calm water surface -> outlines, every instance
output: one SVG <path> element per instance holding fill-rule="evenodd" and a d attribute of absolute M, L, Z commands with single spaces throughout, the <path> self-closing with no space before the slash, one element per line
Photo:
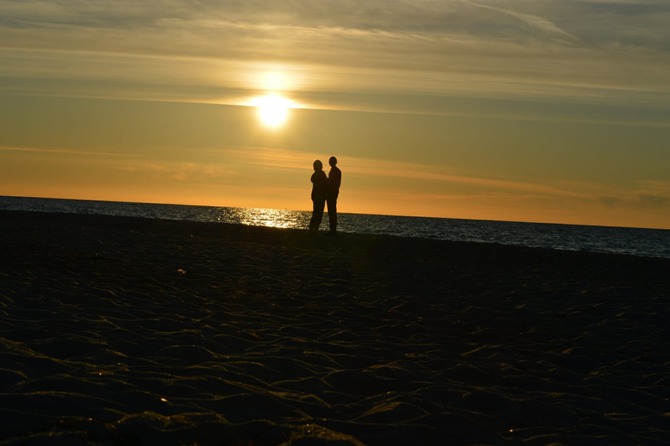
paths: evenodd
<path fill-rule="evenodd" d="M 409 237 L 539 247 L 561 250 L 619 253 L 639 256 L 670 258 L 670 230 L 663 230 L 529 223 L 433 218 L 351 214 L 338 215 L 338 228 L 343 232 L 370 234 L 383 234 Z M 0 209 L 42 212 L 59 212 L 83 214 L 94 214 L 205 222 L 219 222 L 269 227 L 306 229 L 312 213 L 304 211 L 154 204 L 12 197 L 0 197 Z M 322 227 L 326 230 L 327 222 L 326 215 Z"/>

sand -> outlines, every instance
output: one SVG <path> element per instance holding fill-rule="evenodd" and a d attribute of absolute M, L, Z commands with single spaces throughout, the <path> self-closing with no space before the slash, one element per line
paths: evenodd
<path fill-rule="evenodd" d="M 0 444 L 231 445 L 544 444 L 665 444 L 670 438 L 670 346 L 667 320 L 670 288 L 670 260 L 351 234 L 311 236 L 305 231 L 97 216 L 11 212 L 0 213 Z"/>

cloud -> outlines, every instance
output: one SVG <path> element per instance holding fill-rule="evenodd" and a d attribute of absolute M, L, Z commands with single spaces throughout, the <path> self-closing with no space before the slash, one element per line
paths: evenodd
<path fill-rule="evenodd" d="M 0 152 L 11 152 L 26 153 L 43 154 L 66 155 L 73 155 L 79 157 L 83 156 L 94 157 L 121 157 L 125 158 L 129 157 L 133 157 L 136 155 L 131 154 L 97 150 L 80 150 L 64 148 L 32 147 L 0 146 Z"/>
<path fill-rule="evenodd" d="M 468 186 L 471 196 L 482 191 L 498 192 L 502 191 L 529 196 L 584 200 L 592 196 L 578 189 L 543 183 L 490 178 L 449 173 L 448 167 L 408 162 L 347 156 L 346 161 L 346 175 L 355 178 L 364 179 L 379 178 L 379 182 L 389 180 L 402 184 L 407 184 L 407 180 L 420 184 L 424 194 L 429 190 L 444 191 L 438 194 L 443 195 L 454 186 Z M 226 158 L 233 164 L 246 164 L 273 170 L 277 169 L 305 173 L 310 173 L 312 159 L 326 159 L 323 154 L 314 152 L 297 152 L 283 149 L 252 147 L 224 149 Z"/>
<path fill-rule="evenodd" d="M 210 49 L 228 47 L 226 40 L 218 40 L 209 45 L 205 37 L 234 39 L 235 43 L 271 37 L 278 42 L 286 40 L 295 42 L 321 34 L 325 39 L 350 37 L 359 43 L 376 39 L 414 42 L 436 40 L 445 43 L 473 44 L 482 43 L 493 44 L 500 41 L 570 43 L 585 40 L 605 45 L 616 43 L 652 45 L 670 33 L 666 25 L 670 7 L 664 2 L 638 2 L 555 0 L 532 2 L 525 0 L 508 0 L 503 5 L 497 0 L 463 0 L 445 1 L 423 0 L 371 0 L 353 5 L 349 0 L 334 0 L 319 2 L 311 0 L 256 0 L 228 2 L 176 0 L 145 2 L 118 1 L 113 3 L 70 0 L 2 2 L 0 6 L 0 27 L 35 31 L 48 30 L 67 36 L 72 31 L 83 33 L 95 31 L 142 37 L 134 42 L 141 49 L 145 42 L 156 44 L 155 36 L 180 37 L 189 44 L 197 43 Z M 154 51 L 176 54 L 189 46 L 180 46 L 180 39 L 168 39 L 167 45 L 154 47 Z M 122 40 L 107 45 L 127 46 L 129 42 Z"/>
<path fill-rule="evenodd" d="M 367 180 L 384 189 L 383 184 L 404 184 L 403 190 L 393 189 L 393 194 L 432 196 L 436 199 L 456 201 L 469 197 L 475 201 L 479 198 L 497 196 L 502 200 L 517 202 L 577 203 L 581 206 L 597 203 L 609 208 L 635 209 L 640 208 L 661 208 L 670 204 L 670 181 L 639 181 L 632 190 L 619 189 L 594 183 L 562 181 L 530 181 L 462 174 L 451 170 L 449 166 L 371 158 L 348 156 L 340 160 L 349 184 L 360 184 Z M 225 175 L 233 175 L 237 172 L 247 172 L 242 175 L 258 175 L 258 171 L 270 171 L 275 178 L 281 172 L 292 177 L 296 174 L 307 176 L 311 173 L 311 160 L 327 158 L 322 152 L 298 152 L 284 149 L 260 147 L 217 148 L 225 158 L 230 172 Z M 409 190 L 411 184 L 417 191 Z"/>
<path fill-rule="evenodd" d="M 634 201 L 639 207 L 657 209 L 670 209 L 670 181 L 661 181 L 648 180 L 644 181 L 639 181 L 637 190 L 634 193 Z"/>
<path fill-rule="evenodd" d="M 218 2 L 177 0 L 150 2 L 51 1 L 0 2 L 0 90 L 74 95 L 73 89 L 86 96 L 157 99 L 232 103 L 232 99 L 259 88 L 250 81 L 274 66 L 289 73 L 294 94 L 310 97 L 318 93 L 364 97 L 370 104 L 340 102 L 338 108 L 383 109 L 386 104 L 379 98 L 410 95 L 422 98 L 472 97 L 584 104 L 616 104 L 660 107 L 667 115 L 670 96 L 670 27 L 670 8 L 661 2 L 613 2 L 549 0 L 537 3 L 519 0 L 497 1 L 372 0 L 354 5 L 344 0 L 317 2 L 306 0 Z M 332 104 L 315 101 L 313 106 L 327 108 Z M 436 111 L 406 108 L 397 110 L 411 112 Z"/>
<path fill-rule="evenodd" d="M 147 163 L 127 165 L 121 168 L 124 171 L 136 175 L 147 175 L 153 178 L 159 178 L 162 180 L 182 182 L 192 182 L 196 183 L 200 182 L 204 179 L 212 179 L 221 178 L 231 174 L 230 170 L 218 165 L 205 164 L 189 162 L 182 163 L 176 162 L 147 162 Z"/>
<path fill-rule="evenodd" d="M 489 191 L 498 193 L 502 191 L 529 196 L 580 199 L 588 197 L 584 192 L 576 191 L 547 183 L 519 181 L 449 173 L 445 167 L 413 163 L 379 160 L 361 159 L 355 158 L 348 160 L 350 173 L 365 176 L 389 177 L 398 180 L 413 180 L 424 183 L 435 183 L 437 189 L 445 190 L 454 185 L 461 186 L 467 186 L 469 191 Z"/>
<path fill-rule="evenodd" d="M 647 210 L 660 210 L 667 211 L 670 207 L 670 181 L 646 180 L 642 181 L 638 181 L 631 191 L 623 191 L 616 195 L 601 196 L 597 200 L 607 207 L 614 208 L 642 209 Z"/>
<path fill-rule="evenodd" d="M 558 27 L 557 25 L 547 18 L 535 15 L 519 12 L 513 9 L 506 9 L 475 2 L 470 3 L 477 7 L 491 10 L 509 16 L 518 20 L 530 28 L 541 32 L 546 35 L 549 39 L 564 42 L 570 43 L 578 41 L 579 39 L 573 35 Z"/>

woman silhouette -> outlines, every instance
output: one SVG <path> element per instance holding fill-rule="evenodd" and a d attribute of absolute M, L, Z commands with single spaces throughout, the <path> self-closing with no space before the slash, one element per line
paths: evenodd
<path fill-rule="evenodd" d="M 319 160 L 315 160 L 313 164 L 314 172 L 311 177 L 312 187 L 311 198 L 313 202 L 313 213 L 310 221 L 309 228 L 309 232 L 317 232 L 321 224 L 323 216 L 326 201 L 328 197 L 328 193 L 330 186 L 328 178 L 323 170 L 323 163 Z"/>

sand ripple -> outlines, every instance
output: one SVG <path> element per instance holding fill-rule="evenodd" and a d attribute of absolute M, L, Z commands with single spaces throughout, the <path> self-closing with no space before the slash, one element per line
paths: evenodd
<path fill-rule="evenodd" d="M 4 213 L 0 261 L 0 438 L 7 444 L 213 444 L 217 445 L 334 444 L 665 444 L 670 437 L 670 353 L 667 318 L 670 261 L 348 235 L 337 238 L 310 237 L 301 232 L 100 217 L 51 216 L 48 227 L 31 215 Z"/>

